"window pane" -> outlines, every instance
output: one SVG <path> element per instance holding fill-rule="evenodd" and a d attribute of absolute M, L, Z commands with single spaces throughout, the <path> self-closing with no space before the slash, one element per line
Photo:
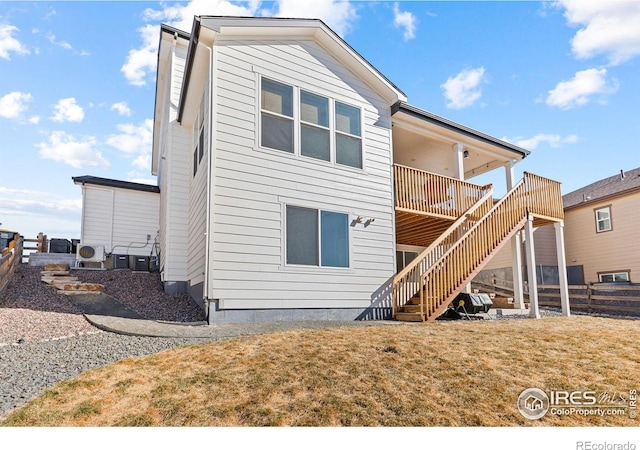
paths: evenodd
<path fill-rule="evenodd" d="M 599 231 L 605 231 L 610 229 L 611 227 L 609 218 L 604 220 L 602 220 L 598 221 L 598 227 Z"/>
<path fill-rule="evenodd" d="M 286 260 L 288 264 L 314 265 L 318 265 L 318 212 L 314 209 L 287 206 L 286 211 Z"/>
<path fill-rule="evenodd" d="M 300 113 L 301 120 L 306 122 L 319 125 L 325 127 L 329 127 L 328 99 L 324 97 L 303 91 L 300 92 L 301 109 Z"/>
<path fill-rule="evenodd" d="M 288 119 L 273 116 L 263 113 L 262 116 L 262 135 L 261 144 L 262 146 L 285 151 L 291 153 L 294 151 L 293 142 L 293 121 Z"/>
<path fill-rule="evenodd" d="M 336 111 L 336 130 L 347 133 L 356 136 L 361 136 L 360 115 L 360 109 L 336 101 L 335 107 Z"/>
<path fill-rule="evenodd" d="M 198 164 L 198 150 L 197 145 L 195 149 L 194 148 L 193 161 L 193 175 L 195 176 L 197 172 Z"/>
<path fill-rule="evenodd" d="M 261 101 L 262 109 L 290 117 L 293 117 L 293 87 L 267 79 L 263 78 L 262 82 Z"/>
<path fill-rule="evenodd" d="M 600 281 L 603 282 L 613 282 L 614 280 L 613 274 L 601 274 L 600 277 Z"/>
<path fill-rule="evenodd" d="M 330 136 L 329 131 L 306 125 L 301 125 L 301 155 L 308 156 L 327 161 L 330 159 L 329 137 Z"/>
<path fill-rule="evenodd" d="M 400 251 L 396 251 L 396 265 L 397 273 L 398 273 L 405 267 L 404 262 L 404 252 Z"/>
<path fill-rule="evenodd" d="M 322 266 L 341 267 L 349 267 L 349 248 L 348 225 L 348 216 L 345 214 L 321 211 L 321 244 Z"/>
<path fill-rule="evenodd" d="M 618 282 L 619 281 L 629 281 L 628 274 L 629 273 L 624 272 L 622 273 L 618 273 L 614 274 L 614 281 Z"/>
<path fill-rule="evenodd" d="M 336 163 L 355 167 L 362 168 L 362 160 L 361 141 L 360 139 L 338 134 L 336 134 Z"/>

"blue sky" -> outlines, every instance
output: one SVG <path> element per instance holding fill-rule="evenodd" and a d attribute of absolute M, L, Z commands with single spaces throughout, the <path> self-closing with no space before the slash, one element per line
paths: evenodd
<path fill-rule="evenodd" d="M 190 32 L 193 14 L 320 17 L 406 94 L 411 104 L 533 151 L 531 155 L 517 165 L 517 176 L 528 171 L 563 182 L 563 194 L 597 180 L 640 166 L 640 1 L 476 2 L 441 1 L 367 2 L 317 1 L 310 3 L 292 0 L 236 2 L 221 0 L 195 0 L 191 2 L 13 2 L 0 2 L 0 224 L 32 238 L 40 231 L 53 238 L 80 238 L 81 189 L 72 183 L 72 176 L 89 175 L 155 184 L 150 165 L 156 54 L 160 23 L 167 23 Z M 505 180 L 502 170 L 477 183 L 495 182 L 498 192 Z"/>

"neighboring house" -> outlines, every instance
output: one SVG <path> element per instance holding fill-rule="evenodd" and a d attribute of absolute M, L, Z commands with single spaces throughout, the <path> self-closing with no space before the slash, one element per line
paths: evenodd
<path fill-rule="evenodd" d="M 566 253 L 568 264 L 581 269 L 584 276 L 582 283 L 615 282 L 640 282 L 640 195 L 640 167 L 601 180 L 574 191 L 563 196 L 565 215 L 566 241 Z"/>
<path fill-rule="evenodd" d="M 346 319 L 394 317 L 405 320 L 434 320 L 502 246 L 511 244 L 513 267 L 519 267 L 521 255 L 517 232 L 524 227 L 531 239 L 533 227 L 556 223 L 557 255 L 563 261 L 561 201 L 559 183 L 529 174 L 516 184 L 513 166 L 530 152 L 407 104 L 405 94 L 320 20 L 197 16 L 191 34 L 163 25 L 160 32 L 153 139 L 152 174 L 157 175 L 160 192 L 159 238 L 161 278 L 168 293 L 187 291 L 207 310 L 210 322 L 304 319 Z M 478 186 L 464 180 L 498 169 L 504 171 L 510 192 L 495 206 L 491 186 Z M 526 255 L 535 262 L 532 245 Z"/>
<path fill-rule="evenodd" d="M 72 177 L 75 184 L 82 187 L 83 206 L 82 210 L 81 243 L 101 245 L 109 258 L 110 267 L 115 266 L 115 255 L 125 258 L 125 256 L 139 256 L 148 258 L 157 255 L 157 240 L 159 228 L 159 213 L 160 195 L 158 186 L 87 176 Z M 133 266 L 134 262 L 126 260 L 126 264 Z"/>

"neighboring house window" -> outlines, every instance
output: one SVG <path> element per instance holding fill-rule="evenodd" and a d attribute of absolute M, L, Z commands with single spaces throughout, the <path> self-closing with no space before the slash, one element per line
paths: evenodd
<path fill-rule="evenodd" d="M 195 146 L 193 156 L 193 176 L 196 175 L 199 164 L 203 159 L 205 147 L 205 122 L 204 118 L 205 114 L 205 109 L 206 91 L 203 96 L 195 119 L 193 141 Z"/>
<path fill-rule="evenodd" d="M 261 82 L 260 109 L 261 113 L 260 146 L 268 148 L 357 168 L 363 168 L 362 120 L 361 109 L 299 88 L 262 77 Z"/>
<path fill-rule="evenodd" d="M 595 210 L 596 228 L 597 232 L 601 232 L 610 231 L 612 228 L 611 209 L 608 205 L 607 207 L 601 208 Z"/>
<path fill-rule="evenodd" d="M 628 271 L 619 272 L 601 273 L 598 274 L 600 282 L 604 282 L 608 283 L 613 282 L 630 282 L 630 275 Z"/>
<path fill-rule="evenodd" d="M 193 159 L 193 176 L 195 176 L 197 172 L 198 164 L 198 147 L 196 146 L 195 150 L 194 148 Z"/>
<path fill-rule="evenodd" d="M 287 205 L 286 210 L 286 263 L 293 265 L 319 266 L 326 267 L 349 267 L 349 232 L 348 215 L 346 214 Z"/>
<path fill-rule="evenodd" d="M 263 78 L 261 90 L 261 111 L 262 123 L 261 144 L 262 146 L 292 153 L 294 152 L 294 131 L 293 108 L 293 87 L 267 79 Z"/>

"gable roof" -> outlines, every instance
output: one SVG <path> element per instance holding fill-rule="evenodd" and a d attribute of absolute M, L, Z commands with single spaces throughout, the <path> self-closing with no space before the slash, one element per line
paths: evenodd
<path fill-rule="evenodd" d="M 611 197 L 629 194 L 635 192 L 640 192 L 640 167 L 626 172 L 621 171 L 620 174 L 606 178 L 564 195 L 563 198 L 563 203 L 565 210 L 597 202 Z"/>
<path fill-rule="evenodd" d="M 161 189 L 157 186 L 140 183 L 110 179 L 92 176 L 79 176 L 77 177 L 72 177 L 75 184 L 89 184 L 101 186 L 118 188 L 146 192 L 159 193 Z"/>
<path fill-rule="evenodd" d="M 190 82 L 192 66 L 201 36 L 201 27 L 212 31 L 216 35 L 241 37 L 265 35 L 276 37 L 304 37 L 313 39 L 362 79 L 367 81 L 371 86 L 376 86 L 379 92 L 385 92 L 384 97 L 392 104 L 398 101 L 406 101 L 406 95 L 383 74 L 363 57 L 320 19 L 307 19 L 293 18 L 214 16 L 203 15 L 195 16 L 191 33 L 179 103 L 177 121 L 181 123 Z"/>

